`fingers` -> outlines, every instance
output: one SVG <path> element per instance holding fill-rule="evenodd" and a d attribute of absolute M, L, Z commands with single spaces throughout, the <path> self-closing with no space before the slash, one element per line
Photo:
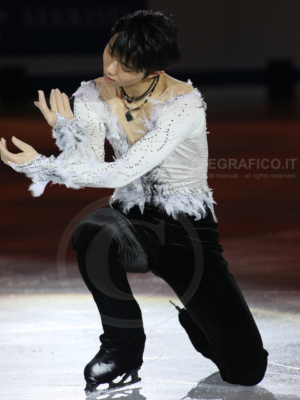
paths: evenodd
<path fill-rule="evenodd" d="M 6 164 L 7 164 L 8 160 L 6 156 L 4 155 L 3 146 L 5 150 L 6 148 L 6 142 L 4 138 L 1 138 L 0 147 L 1 156 L 1 160 Z"/>
<path fill-rule="evenodd" d="M 74 117 L 69 101 L 68 97 L 65 93 L 61 93 L 59 89 L 52 89 L 50 96 L 50 105 L 51 111 L 49 109 L 46 102 L 44 92 L 39 90 L 39 102 L 33 102 L 40 109 L 48 123 L 53 127 L 55 126 L 57 121 L 56 112 L 58 112 L 64 117 L 68 119 L 74 119 Z"/>
<path fill-rule="evenodd" d="M 29 152 L 33 150 L 32 146 L 31 146 L 17 138 L 13 136 L 12 139 L 13 142 L 17 147 L 25 152 Z"/>
<path fill-rule="evenodd" d="M 55 92 L 56 101 L 59 113 L 68 119 L 74 119 L 73 111 L 72 111 L 68 97 L 65 93 L 61 93 L 59 89 L 56 89 Z"/>
<path fill-rule="evenodd" d="M 6 141 L 4 138 L 1 138 L 1 142 L 5 148 L 7 148 Z"/>
<path fill-rule="evenodd" d="M 6 142 L 2 137 L 0 144 L 1 156 L 1 158 L 7 165 L 9 160 L 10 161 L 17 164 L 21 164 L 30 160 L 37 156 L 39 153 L 31 146 L 12 136 L 12 140 L 15 145 L 25 151 L 15 154 L 14 154 L 8 151 L 6 147 Z"/>
<path fill-rule="evenodd" d="M 69 113 L 73 114 L 68 97 L 65 93 L 62 93 L 62 96 L 64 107 L 68 115 Z"/>
<path fill-rule="evenodd" d="M 63 101 L 62 95 L 59 89 L 55 89 L 56 104 L 57 104 L 58 111 L 61 115 L 65 115 L 66 110 L 65 109 Z"/>
<path fill-rule="evenodd" d="M 51 111 L 54 112 L 58 111 L 57 103 L 56 101 L 56 97 L 54 89 L 52 89 L 50 96 L 50 101 Z"/>
<path fill-rule="evenodd" d="M 51 118 L 51 112 L 48 107 L 46 102 L 44 92 L 40 90 L 38 91 L 39 95 L 39 102 L 34 102 L 35 105 L 38 106 L 38 107 L 44 116 L 47 121 Z"/>
<path fill-rule="evenodd" d="M 1 159 L 6 165 L 8 162 L 9 161 L 15 162 L 18 160 L 16 159 L 14 154 L 9 152 L 6 147 L 6 143 L 5 139 L 2 138 L 0 143 L 1 155 Z"/>

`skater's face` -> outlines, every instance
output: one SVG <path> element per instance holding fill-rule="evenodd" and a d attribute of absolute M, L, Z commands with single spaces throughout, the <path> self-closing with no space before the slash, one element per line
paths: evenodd
<path fill-rule="evenodd" d="M 136 72 L 130 65 L 126 65 L 122 62 L 119 62 L 116 58 L 112 58 L 110 54 L 110 47 L 115 39 L 116 35 L 108 42 L 104 50 L 103 57 L 103 74 L 104 78 L 109 85 L 113 87 L 131 87 L 139 83 L 145 82 L 157 75 L 157 73 L 154 73 L 145 78 L 144 79 L 145 72 Z M 111 77 L 111 80 L 106 79 Z"/>

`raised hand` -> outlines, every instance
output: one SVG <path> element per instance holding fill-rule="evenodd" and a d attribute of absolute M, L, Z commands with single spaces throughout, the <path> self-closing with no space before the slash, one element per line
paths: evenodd
<path fill-rule="evenodd" d="M 33 102 L 40 110 L 44 116 L 50 126 L 54 127 L 57 121 L 56 112 L 57 111 L 64 117 L 68 119 L 74 119 L 74 117 L 69 101 L 68 97 L 65 93 L 61 93 L 59 89 L 52 89 L 50 96 L 50 101 L 51 111 L 48 107 L 45 98 L 44 91 L 38 91 L 39 95 L 39 102 Z"/>
<path fill-rule="evenodd" d="M 0 147 L 1 156 L 1 160 L 6 164 L 10 161 L 16 164 L 21 164 L 31 160 L 31 159 L 35 158 L 39 154 L 33 147 L 18 139 L 14 137 L 12 137 L 13 144 L 17 147 L 23 151 L 20 153 L 14 154 L 10 152 L 7 150 L 6 141 L 4 138 L 1 138 Z"/>

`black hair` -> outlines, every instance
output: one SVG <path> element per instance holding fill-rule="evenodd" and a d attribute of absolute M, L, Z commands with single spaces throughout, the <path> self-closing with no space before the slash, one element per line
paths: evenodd
<path fill-rule="evenodd" d="M 140 10 L 118 19 L 111 31 L 111 37 L 117 34 L 116 40 L 109 43 L 109 49 L 110 55 L 117 58 L 126 68 L 130 68 L 137 72 L 142 72 L 145 70 L 145 78 L 154 71 L 165 70 L 181 59 L 181 50 L 178 30 L 172 20 L 164 15 L 160 12 L 154 12 L 150 10 Z"/>

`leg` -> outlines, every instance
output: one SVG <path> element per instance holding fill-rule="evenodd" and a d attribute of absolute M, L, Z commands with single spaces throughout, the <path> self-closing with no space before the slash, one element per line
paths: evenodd
<path fill-rule="evenodd" d="M 257 385 L 263 378 L 266 370 L 268 352 L 264 349 L 259 331 L 247 304 L 240 290 L 228 268 L 228 264 L 221 255 L 222 250 L 218 250 L 216 238 L 217 233 L 216 225 L 206 225 L 205 221 L 201 231 L 203 242 L 204 265 L 202 279 L 194 295 L 185 306 L 189 314 L 199 327 L 199 334 L 203 343 L 202 354 L 215 362 L 219 369 L 223 380 L 232 383 L 248 386 Z M 190 247 L 179 245 L 178 238 L 173 235 L 161 253 L 160 261 L 153 272 L 166 281 L 180 298 L 184 295 L 193 277 L 194 263 L 194 254 Z M 197 226 L 201 228 L 201 223 L 197 221 Z"/>
<path fill-rule="evenodd" d="M 78 265 L 83 279 L 92 294 L 98 308 L 101 317 L 104 333 L 100 336 L 101 348 L 91 361 L 84 367 L 84 376 L 87 383 L 85 390 L 87 394 L 91 394 L 101 383 L 109 383 L 111 387 L 115 387 L 113 381 L 116 377 L 124 375 L 123 380 L 131 374 L 134 383 L 139 380 L 137 373 L 143 363 L 143 358 L 146 336 L 144 332 L 140 307 L 134 298 L 127 277 L 125 268 L 136 268 L 140 271 L 146 268 L 147 261 L 139 242 L 126 218 L 117 211 L 107 208 L 91 214 L 78 226 L 71 240 L 73 247 L 77 255 Z"/>
<path fill-rule="evenodd" d="M 76 252 L 79 269 L 82 277 L 85 283 L 92 294 L 99 311 L 101 318 L 105 337 L 126 339 L 134 335 L 139 337 L 144 338 L 144 333 L 141 310 L 133 295 L 129 284 L 124 266 L 124 260 L 131 265 L 138 260 L 139 263 L 144 262 L 144 267 L 146 261 L 141 251 L 135 251 L 134 247 L 127 247 L 126 251 L 122 251 L 123 260 L 120 256 L 120 247 L 116 239 L 121 237 L 121 231 L 118 225 L 112 226 L 117 219 L 116 215 L 118 211 L 106 208 L 98 210 L 90 215 L 80 223 L 75 232 L 72 239 L 73 248 Z M 95 274 L 104 279 L 108 278 L 105 274 L 109 275 L 113 286 L 126 295 L 127 299 L 123 300 L 110 295 L 99 289 L 95 283 L 97 276 L 95 276 L 95 281 L 91 280 L 91 273 Z M 108 259 L 101 251 L 106 249 L 102 247 L 102 241 L 107 240 L 109 246 Z M 108 269 L 104 271 L 104 262 L 108 260 Z M 100 238 L 101 243 L 96 235 L 101 232 L 105 233 Z M 137 240 L 134 236 L 130 236 L 131 244 Z M 121 220 L 126 223 L 125 217 L 120 216 Z M 127 229 L 127 225 L 123 225 L 123 231 Z"/>
<path fill-rule="evenodd" d="M 180 323 L 187 333 L 192 344 L 197 351 L 201 353 L 204 357 L 209 359 L 217 365 L 217 363 L 213 349 L 208 339 L 205 334 L 202 330 L 196 323 L 190 315 L 186 308 L 179 310 L 179 319 Z"/>

